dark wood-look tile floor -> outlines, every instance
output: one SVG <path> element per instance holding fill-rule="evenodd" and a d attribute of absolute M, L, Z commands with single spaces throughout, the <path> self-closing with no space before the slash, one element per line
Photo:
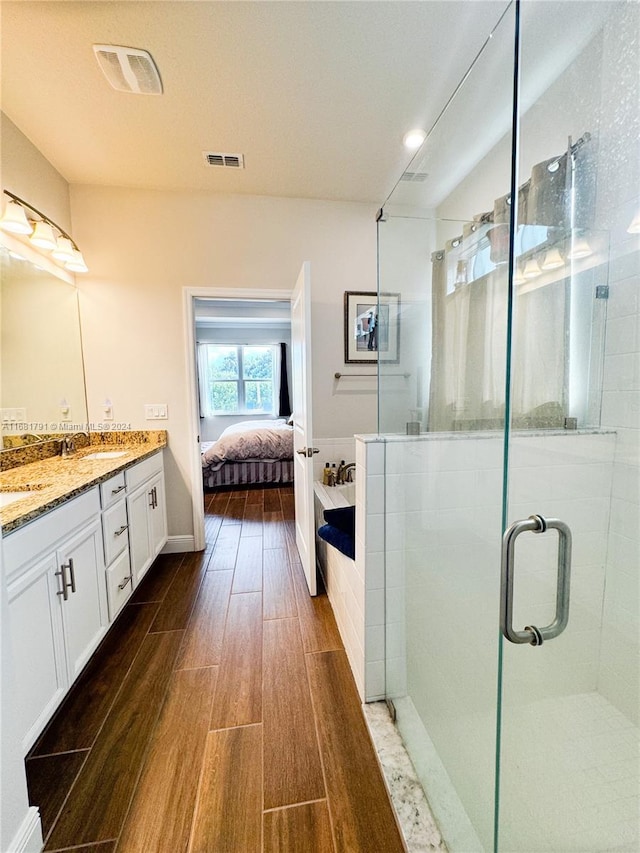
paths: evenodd
<path fill-rule="evenodd" d="M 223 491 L 205 495 L 206 549 L 200 553 L 159 557 L 26 760 L 30 800 L 41 809 L 46 851 L 72 850 L 105 853 L 393 853 L 404 849 L 367 730 L 350 669 L 326 594 L 310 599 L 294 540 L 292 488 Z"/>

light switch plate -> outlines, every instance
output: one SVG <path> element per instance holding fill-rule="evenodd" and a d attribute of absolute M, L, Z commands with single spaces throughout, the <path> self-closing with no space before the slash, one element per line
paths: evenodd
<path fill-rule="evenodd" d="M 162 404 L 145 404 L 145 419 L 147 420 L 168 419 L 168 407 L 166 403 Z"/>
<path fill-rule="evenodd" d="M 0 419 L 3 426 L 9 427 L 17 423 L 26 424 L 26 408 L 4 408 L 0 410 Z"/>

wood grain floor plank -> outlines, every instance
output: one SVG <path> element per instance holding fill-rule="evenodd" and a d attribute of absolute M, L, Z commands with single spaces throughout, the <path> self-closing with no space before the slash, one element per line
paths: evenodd
<path fill-rule="evenodd" d="M 325 651 L 343 649 L 343 644 L 328 597 L 319 583 L 318 594 L 314 597 L 310 596 L 300 560 L 296 547 L 290 545 L 288 549 L 293 583 L 295 591 L 302 638 L 305 652 Z"/>
<path fill-rule="evenodd" d="M 264 489 L 264 512 L 281 512 L 281 505 L 279 489 L 278 488 Z"/>
<path fill-rule="evenodd" d="M 232 524 L 241 524 L 243 518 L 246 502 L 246 496 L 240 497 L 233 496 L 230 499 L 224 514 L 223 525 L 224 526 Z"/>
<path fill-rule="evenodd" d="M 162 602 L 185 556 L 182 554 L 159 555 L 148 570 L 140 584 L 131 597 L 130 603 Z"/>
<path fill-rule="evenodd" d="M 176 669 L 185 669 L 218 665 L 220 661 L 227 612 L 233 577 L 233 571 L 206 572 L 202 583 L 185 634 L 184 640 L 176 662 Z"/>
<path fill-rule="evenodd" d="M 221 660 L 210 725 L 211 730 L 262 722 L 262 595 L 258 591 L 231 595 L 225 628 Z"/>
<path fill-rule="evenodd" d="M 264 640 L 263 721 L 264 751 L 264 809 L 325 798 L 325 792 L 310 694 L 306 678 L 306 667 L 298 619 L 280 619 L 265 622 L 263 629 Z"/>
<path fill-rule="evenodd" d="M 302 850 L 306 853 L 334 853 L 334 848 L 328 811 L 326 801 L 319 801 L 264 813 L 263 823 L 264 853 L 297 853 Z"/>
<path fill-rule="evenodd" d="M 212 550 L 215 545 L 217 539 L 222 525 L 223 516 L 206 515 L 204 527 L 205 541 L 208 550 Z"/>
<path fill-rule="evenodd" d="M 116 839 L 115 839 L 95 844 L 83 845 L 72 848 L 72 853 L 112 853 L 115 851 Z M 69 848 L 65 848 L 65 853 L 69 853 Z"/>
<path fill-rule="evenodd" d="M 247 499 L 246 497 L 247 504 L 260 505 L 258 506 L 263 507 L 264 499 L 264 489 L 251 489 L 247 491 Z"/>
<path fill-rule="evenodd" d="M 29 800 L 29 804 L 39 807 L 42 824 L 43 836 L 46 838 L 50 832 L 65 800 L 88 754 L 88 750 L 83 750 L 36 758 L 30 758 L 25 761 L 25 765 Z"/>
<path fill-rule="evenodd" d="M 263 532 L 263 509 L 261 504 L 255 503 L 247 503 L 245 507 L 243 519 L 241 537 L 262 536 Z"/>
<path fill-rule="evenodd" d="M 262 795 L 262 726 L 256 725 L 220 731 L 212 731 L 208 735 L 200 789 L 191 840 L 188 853 L 261 853 Z"/>
<path fill-rule="evenodd" d="M 209 557 L 205 552 L 193 552 L 186 555 L 174 579 L 164 600 L 161 604 L 150 629 L 150 633 L 179 630 L 186 628 L 196 598 L 204 575 Z"/>
<path fill-rule="evenodd" d="M 289 565 L 288 554 L 286 548 L 264 550 L 263 581 L 264 588 L 263 595 L 263 619 L 277 619 L 297 616 L 297 605 Z"/>
<path fill-rule="evenodd" d="M 237 555 L 241 532 L 241 525 L 228 525 L 222 527 L 218 535 L 214 549 L 207 567 L 209 572 L 218 570 L 222 571 L 234 569 Z"/>
<path fill-rule="evenodd" d="M 281 490 L 281 502 L 283 515 L 283 519 L 286 521 L 295 519 L 295 502 L 293 493 L 289 493 L 287 492 L 283 494 Z"/>
<path fill-rule="evenodd" d="M 146 750 L 164 698 L 183 633 L 183 631 L 147 634 L 103 726 L 73 786 L 45 848 L 50 850 L 118 838 L 140 771 Z"/>
<path fill-rule="evenodd" d="M 49 724 L 32 749 L 30 755 L 39 756 L 91 747 L 141 646 L 158 609 L 158 604 L 126 605 L 107 635 L 67 695 Z"/>
<path fill-rule="evenodd" d="M 233 593 L 240 593 L 258 591 L 262 591 L 263 575 L 263 547 L 262 538 L 258 537 L 240 538 L 233 580 Z"/>
<path fill-rule="evenodd" d="M 187 850 L 196 802 L 201 768 L 204 756 L 217 669 L 213 668 L 174 672 L 151 742 L 142 773 L 116 849 L 125 853 L 183 853 Z"/>
<path fill-rule="evenodd" d="M 212 499 L 209 504 L 209 512 L 220 515 L 224 515 L 230 498 L 230 492 L 218 492 L 213 493 Z"/>
<path fill-rule="evenodd" d="M 372 744 L 366 727 L 357 692 L 345 651 L 335 651 L 307 655 L 306 657 L 324 767 L 328 801 L 332 816 L 335 846 L 338 853 L 357 850 L 363 853 L 403 853 L 404 847 Z"/>
<path fill-rule="evenodd" d="M 281 548 L 286 547 L 286 537 L 283 522 L 282 511 L 272 512 L 265 511 L 263 514 L 263 540 L 265 549 Z"/>

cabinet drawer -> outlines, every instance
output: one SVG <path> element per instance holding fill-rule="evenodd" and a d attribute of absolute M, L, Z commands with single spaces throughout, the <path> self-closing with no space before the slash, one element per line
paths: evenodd
<path fill-rule="evenodd" d="M 100 485 L 101 507 L 105 509 L 117 501 L 122 496 L 126 486 L 125 481 L 124 470 Z"/>
<path fill-rule="evenodd" d="M 125 470 L 126 483 L 129 492 L 148 479 L 155 474 L 163 470 L 163 460 L 161 451 Z"/>
<path fill-rule="evenodd" d="M 125 500 L 121 500 L 103 512 L 102 517 L 105 557 L 105 565 L 109 566 L 112 562 L 121 552 L 127 548 L 129 543 L 128 530 L 128 520 Z"/>
<path fill-rule="evenodd" d="M 132 593 L 132 582 L 129 555 L 128 550 L 124 551 L 106 571 L 107 592 L 109 613 L 109 618 L 111 622 Z"/>

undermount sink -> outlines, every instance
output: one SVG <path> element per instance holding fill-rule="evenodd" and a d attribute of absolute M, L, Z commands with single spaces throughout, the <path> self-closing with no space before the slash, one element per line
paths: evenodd
<path fill-rule="evenodd" d="M 126 455 L 128 451 L 96 451 L 82 456 L 82 460 L 103 459 L 112 459 L 120 457 Z"/>
<path fill-rule="evenodd" d="M 45 488 L 45 484 L 27 484 L 20 486 L 0 486 L 0 508 L 19 500 L 23 499 L 33 492 Z"/>

